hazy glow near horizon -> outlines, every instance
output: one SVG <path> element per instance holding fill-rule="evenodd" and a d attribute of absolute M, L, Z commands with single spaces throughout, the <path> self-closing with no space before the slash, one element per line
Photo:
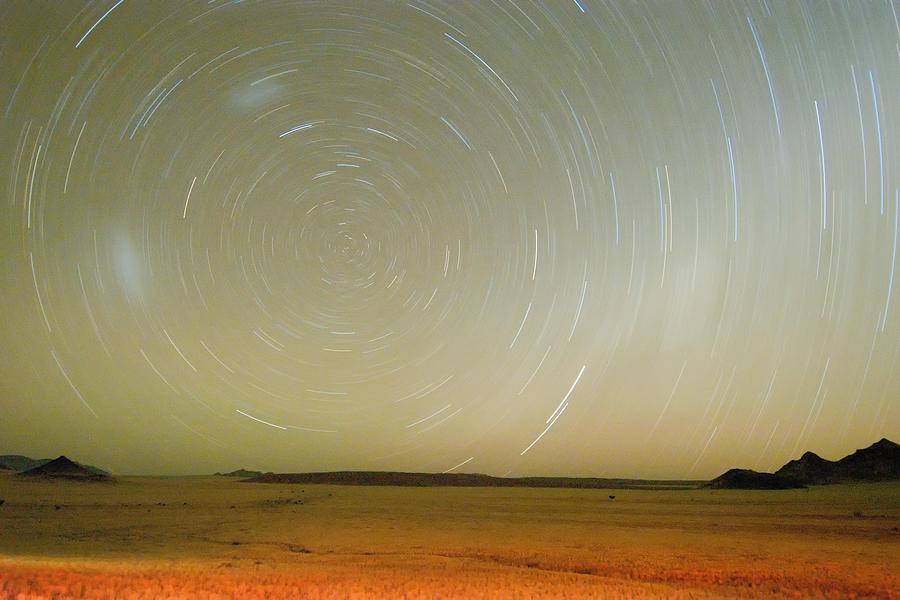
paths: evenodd
<path fill-rule="evenodd" d="M 702 3 L 503 0 L 488 1 L 118 2 L 8 2 L 0 6 L 0 172 L 3 269 L 0 381 L 0 452 L 69 456 L 121 472 L 198 473 L 243 467 L 297 471 L 347 469 L 688 478 L 709 478 L 734 465 L 769 470 L 809 449 L 832 459 L 884 437 L 900 438 L 900 276 L 898 272 L 900 37 L 896 7 L 889 2 Z"/>

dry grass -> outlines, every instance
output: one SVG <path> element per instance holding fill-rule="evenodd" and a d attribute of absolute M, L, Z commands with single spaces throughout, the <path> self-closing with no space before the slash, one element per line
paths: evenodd
<path fill-rule="evenodd" d="M 130 599 L 169 598 L 381 598 L 641 598 L 717 598 L 723 595 L 701 590 L 680 589 L 662 584 L 609 580 L 585 575 L 503 569 L 476 564 L 451 565 L 450 561 L 420 560 L 385 562 L 376 558 L 371 560 L 353 560 L 353 566 L 331 564 L 327 568 L 305 567 L 288 570 L 246 565 L 163 569 L 159 567 L 68 563 L 60 565 L 0 564 L 0 595 L 21 599 L 54 598 Z"/>
<path fill-rule="evenodd" d="M 675 598 L 743 597 L 900 598 L 900 484 L 832 486 L 807 490 L 745 492 L 721 490 L 664 491 L 620 490 L 612 501 L 607 490 L 440 488 L 389 488 L 245 484 L 222 478 L 129 478 L 112 485 L 23 481 L 9 474 L 0 479 L 0 586 L 0 598 L 211 598 L 530 597 Z"/>

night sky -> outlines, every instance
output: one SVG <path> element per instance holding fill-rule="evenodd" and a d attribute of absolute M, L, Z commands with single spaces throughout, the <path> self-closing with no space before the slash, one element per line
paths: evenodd
<path fill-rule="evenodd" d="M 0 265 L 0 452 L 70 457 L 124 473 L 188 474 L 245 467 L 276 471 L 387 470 L 707 479 L 732 466 L 770 470 L 810 449 L 832 460 L 884 437 L 900 439 L 900 205 L 900 7 L 889 2 L 607 2 L 576 0 L 182 2 L 13 0 L 0 4 Z"/>

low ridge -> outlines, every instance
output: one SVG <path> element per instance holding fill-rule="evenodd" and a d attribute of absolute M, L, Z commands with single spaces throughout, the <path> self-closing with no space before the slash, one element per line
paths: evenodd
<path fill-rule="evenodd" d="M 731 469 L 718 477 L 710 481 L 705 487 L 720 489 L 751 489 L 770 490 L 803 488 L 807 487 L 794 478 L 771 473 L 759 472 L 747 469 Z"/>
<path fill-rule="evenodd" d="M 53 459 L 35 459 L 22 455 L 0 455 L 0 467 L 5 467 L 19 472 L 28 470 L 47 463 Z"/>
<path fill-rule="evenodd" d="M 496 477 L 482 474 L 466 473 L 429 473 L 350 471 L 333 472 L 295 473 L 269 473 L 241 481 L 249 483 L 278 483 L 377 486 L 428 487 L 511 487 L 601 489 L 695 489 L 701 485 L 702 481 L 675 481 L 589 478 L 569 477 Z"/>
<path fill-rule="evenodd" d="M 246 478 L 257 477 L 263 475 L 263 471 L 256 471 L 244 469 L 243 468 L 228 472 L 223 473 L 219 472 L 215 473 L 215 476 L 232 477 L 237 477 Z"/>

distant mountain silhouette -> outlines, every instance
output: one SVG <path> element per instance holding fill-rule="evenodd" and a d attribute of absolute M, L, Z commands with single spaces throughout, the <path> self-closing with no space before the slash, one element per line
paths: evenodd
<path fill-rule="evenodd" d="M 709 482 L 706 487 L 742 489 L 780 489 L 837 483 L 888 481 L 900 480 L 900 445 L 884 438 L 866 448 L 857 450 L 853 453 L 837 461 L 831 461 L 823 458 L 812 452 L 806 452 L 798 459 L 790 461 L 774 473 L 761 473 L 748 470 L 732 469 Z"/>
<path fill-rule="evenodd" d="M 249 478 L 261 476 L 264 472 L 244 469 L 240 469 L 225 473 L 215 473 L 216 476 Z"/>
<path fill-rule="evenodd" d="M 28 477 L 39 477 L 58 478 L 91 481 L 108 481 L 112 479 L 106 472 L 98 473 L 69 459 L 65 456 L 61 456 L 48 462 L 22 472 L 18 475 Z"/>
<path fill-rule="evenodd" d="M 879 481 L 900 479 L 900 445 L 884 438 L 866 448 L 857 450 L 852 454 L 837 461 L 826 460 L 811 452 L 804 453 L 800 459 L 790 461 L 775 473 L 775 474 L 794 478 L 806 484 L 818 484 L 861 481 Z"/>
<path fill-rule="evenodd" d="M 793 478 L 781 475 L 744 469 L 731 469 L 708 483 L 705 487 L 721 489 L 752 489 L 771 490 L 805 488 L 804 484 Z"/>
<path fill-rule="evenodd" d="M 250 483 L 277 483 L 379 486 L 428 487 L 512 487 L 602 489 L 696 489 L 703 482 L 695 481 L 683 481 L 550 477 L 521 477 L 517 478 L 497 477 L 482 474 L 452 473 L 440 474 L 432 473 L 384 472 L 358 471 L 298 473 L 268 473 L 242 481 Z"/>
<path fill-rule="evenodd" d="M 55 460 L 49 458 L 35 459 L 22 455 L 0 455 L 0 469 L 6 468 L 21 472 L 27 471 L 49 463 Z M 80 465 L 84 468 L 98 475 L 110 475 L 107 471 L 91 465 Z"/>
<path fill-rule="evenodd" d="M 16 471 L 25 471 L 49 462 L 53 459 L 35 459 L 21 455 L 0 455 L 0 465 Z"/>

